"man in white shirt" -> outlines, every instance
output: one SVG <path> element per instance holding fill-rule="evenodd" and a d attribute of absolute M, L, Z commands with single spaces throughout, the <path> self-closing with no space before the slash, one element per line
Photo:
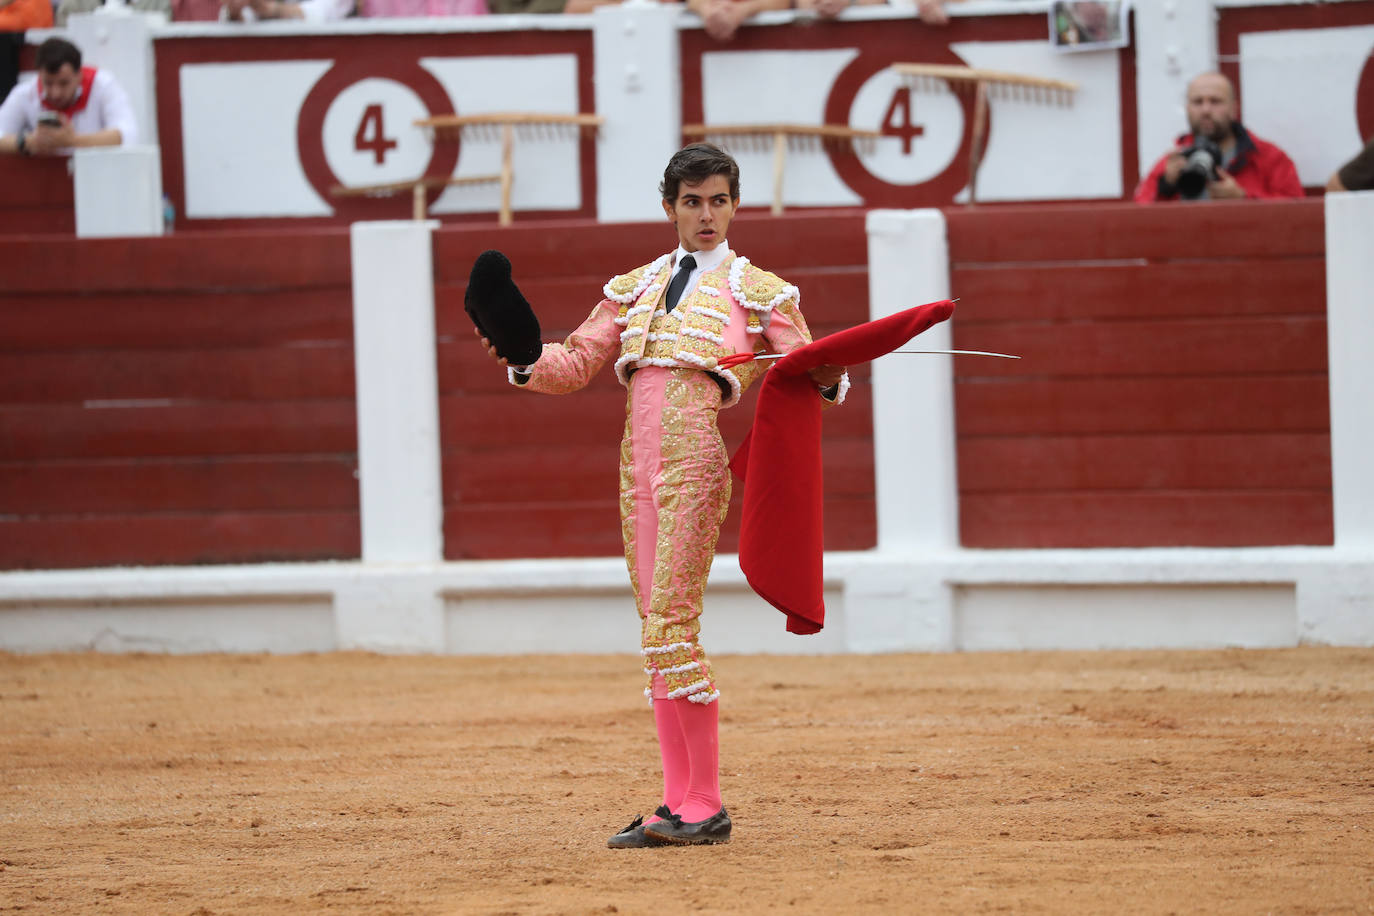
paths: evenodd
<path fill-rule="evenodd" d="M 249 22 L 273 19 L 294 19 L 314 23 L 338 21 L 352 15 L 355 10 L 355 0 L 223 0 L 222 20 L 235 22 L 240 21 Z"/>
<path fill-rule="evenodd" d="M 137 127 L 128 96 L 110 73 L 83 66 L 80 49 L 62 38 L 49 38 L 40 45 L 36 54 L 37 76 L 19 82 L 0 106 L 0 153 L 27 155 L 68 155 L 76 147 L 132 145 L 138 141 Z"/>

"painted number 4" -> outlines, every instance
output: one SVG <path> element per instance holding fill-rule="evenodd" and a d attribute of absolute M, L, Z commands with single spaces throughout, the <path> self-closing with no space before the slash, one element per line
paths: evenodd
<path fill-rule="evenodd" d="M 899 137 L 902 141 L 902 155 L 911 155 L 913 138 L 924 135 L 924 128 L 913 123 L 912 111 L 911 88 L 903 86 L 896 89 L 883 118 L 880 131 L 882 135 Z"/>
<path fill-rule="evenodd" d="M 380 166 L 384 164 L 386 153 L 398 146 L 398 142 L 385 136 L 382 105 L 373 103 L 365 108 L 354 136 L 355 149 L 360 152 L 372 152 L 375 156 L 375 163 Z"/>

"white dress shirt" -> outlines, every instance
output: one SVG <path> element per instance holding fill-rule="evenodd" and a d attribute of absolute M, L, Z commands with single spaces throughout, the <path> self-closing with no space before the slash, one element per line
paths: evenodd
<path fill-rule="evenodd" d="M 138 131 L 131 104 L 126 93 L 110 73 L 97 69 L 90 91 L 90 99 L 81 110 L 69 116 L 73 130 L 79 135 L 88 134 L 111 128 L 120 129 L 122 146 L 129 146 L 138 144 Z M 16 135 L 21 129 L 31 131 L 36 128 L 39 115 L 43 111 L 37 73 L 18 82 L 0 107 L 0 136 Z"/>
<path fill-rule="evenodd" d="M 679 246 L 673 254 L 669 283 L 677 270 L 677 266 L 684 256 L 691 255 L 695 260 L 696 268 L 689 274 L 688 281 L 677 304 L 684 302 L 696 289 L 702 276 L 707 272 L 720 266 L 730 253 L 728 240 L 722 239 L 720 243 L 708 251 L 689 252 Z"/>

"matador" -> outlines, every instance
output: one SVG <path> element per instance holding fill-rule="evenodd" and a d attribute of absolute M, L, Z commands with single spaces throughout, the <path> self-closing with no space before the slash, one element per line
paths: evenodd
<path fill-rule="evenodd" d="M 544 343 L 532 365 L 510 366 L 479 328 L 489 352 L 507 365 L 510 382 L 532 392 L 562 394 L 580 390 L 609 360 L 629 395 L 620 458 L 620 514 L 627 567 L 640 619 L 645 692 L 653 709 L 663 772 L 662 803 L 648 820 L 639 817 L 607 841 L 613 849 L 729 842 L 732 824 L 721 800 L 718 772 L 718 683 L 699 636 L 704 590 L 732 490 L 727 453 L 716 423 L 719 410 L 733 406 L 768 364 L 752 360 L 727 369 L 719 361 L 730 354 L 760 352 L 786 353 L 811 341 L 797 288 L 732 251 L 725 235 L 739 205 L 739 170 L 734 158 L 710 143 L 684 147 L 669 160 L 660 189 L 664 212 L 678 231 L 678 249 L 606 283 L 602 300 L 563 343 Z M 842 403 L 849 381 L 842 367 L 825 365 L 810 371 L 821 399 Z"/>

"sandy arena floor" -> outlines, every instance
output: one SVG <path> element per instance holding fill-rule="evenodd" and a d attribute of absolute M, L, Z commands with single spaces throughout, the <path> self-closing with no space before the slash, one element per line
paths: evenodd
<path fill-rule="evenodd" d="M 611 851 L 604 838 L 656 804 L 657 746 L 635 659 L 628 657 L 504 657 L 0 655 L 0 913 L 543 913 L 824 912 L 1352 913 L 1374 911 L 1374 651 L 1307 648 L 1285 651 L 1070 653 L 721 658 L 723 789 L 736 829 L 730 846 Z"/>

